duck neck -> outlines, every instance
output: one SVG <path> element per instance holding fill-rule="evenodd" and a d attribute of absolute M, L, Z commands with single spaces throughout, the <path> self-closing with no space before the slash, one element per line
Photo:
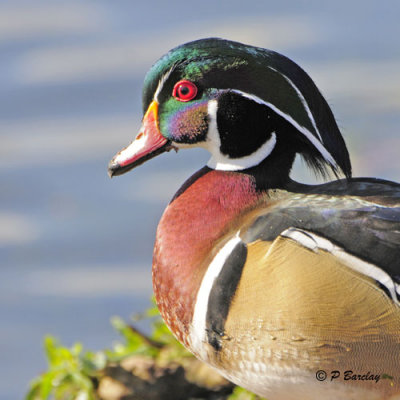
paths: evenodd
<path fill-rule="evenodd" d="M 217 251 L 219 241 L 223 240 L 224 236 L 234 228 L 238 216 L 252 210 L 260 201 L 265 194 L 265 190 L 257 188 L 257 178 L 253 171 L 245 171 L 237 172 L 219 171 L 204 167 L 189 179 L 176 194 L 164 213 L 159 224 L 157 231 L 153 262 L 153 284 L 156 300 L 162 315 L 167 324 L 178 338 L 185 343 L 195 304 L 197 292 L 207 268 Z M 266 182 L 262 181 L 264 187 Z"/>
<path fill-rule="evenodd" d="M 287 140 L 278 140 L 276 147 L 272 153 L 259 164 L 243 171 L 245 173 L 253 177 L 255 181 L 257 190 L 262 191 L 266 191 L 269 189 L 285 189 L 291 181 L 289 176 L 295 159 L 296 154 L 294 151 L 295 146 L 288 136 Z"/>

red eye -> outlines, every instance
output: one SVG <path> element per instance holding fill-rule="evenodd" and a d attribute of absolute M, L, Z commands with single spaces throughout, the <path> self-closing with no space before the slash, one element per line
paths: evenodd
<path fill-rule="evenodd" d="M 173 96 L 178 100 L 184 102 L 190 101 L 191 100 L 196 96 L 197 92 L 197 88 L 195 84 L 191 82 L 186 80 L 183 80 L 176 83 L 173 89 Z"/>

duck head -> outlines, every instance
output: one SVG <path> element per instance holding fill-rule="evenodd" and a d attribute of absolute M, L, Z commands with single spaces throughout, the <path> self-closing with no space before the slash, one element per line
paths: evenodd
<path fill-rule="evenodd" d="M 109 165 L 109 176 L 120 175 L 161 153 L 172 149 L 203 147 L 212 154 L 207 166 L 213 169 L 231 171 L 242 171 L 254 168 L 266 169 L 282 176 L 288 176 L 296 154 L 303 156 L 308 165 L 323 175 L 330 171 L 336 175 L 343 173 L 346 177 L 351 177 L 351 166 L 348 152 L 330 108 L 310 77 L 296 64 L 285 56 L 269 50 L 220 39 L 211 38 L 194 41 L 174 48 L 154 64 L 146 76 L 143 91 L 143 119 L 142 126 L 135 140 L 112 159 Z"/>

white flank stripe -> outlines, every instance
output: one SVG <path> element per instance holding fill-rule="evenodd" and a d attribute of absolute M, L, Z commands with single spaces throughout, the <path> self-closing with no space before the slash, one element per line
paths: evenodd
<path fill-rule="evenodd" d="M 294 83 L 285 75 L 275 69 L 271 67 L 267 67 L 280 75 L 282 75 L 285 79 L 292 87 L 296 92 L 300 99 L 308 115 L 309 119 L 310 119 L 315 130 L 321 142 L 323 142 L 323 141 L 318 128 L 317 128 L 315 120 L 313 114 L 312 114 L 307 102 L 303 95 Z"/>
<path fill-rule="evenodd" d="M 240 237 L 237 235 L 228 241 L 218 252 L 208 267 L 200 286 L 195 303 L 193 317 L 189 335 L 190 349 L 204 361 L 208 359 L 205 343 L 207 342 L 206 331 L 206 318 L 210 293 L 215 280 L 216 280 L 220 273 L 226 260 L 232 252 L 237 244 L 241 241 Z"/>
<path fill-rule="evenodd" d="M 352 269 L 375 280 L 387 288 L 394 302 L 400 306 L 400 303 L 397 298 L 396 291 L 396 285 L 398 291 L 398 286 L 387 273 L 375 265 L 362 260 L 359 258 L 348 253 L 340 247 L 335 245 L 327 239 L 305 230 L 294 228 L 290 228 L 281 233 L 281 236 L 293 239 L 305 247 L 310 249 L 316 253 L 320 249 L 330 253 Z"/>
<path fill-rule="evenodd" d="M 263 104 L 275 111 L 279 115 L 285 119 L 304 135 L 314 146 L 321 154 L 327 162 L 331 164 L 332 166 L 337 167 L 337 164 L 332 156 L 323 145 L 309 130 L 304 127 L 300 125 L 289 115 L 285 113 L 279 109 L 271 103 L 265 101 L 258 97 L 254 95 L 243 92 L 239 90 L 231 90 L 237 93 L 260 104 Z"/>
<path fill-rule="evenodd" d="M 276 144 L 276 134 L 273 132 L 268 140 L 254 152 L 250 155 L 238 158 L 231 158 L 221 153 L 220 149 L 221 143 L 217 126 L 217 113 L 218 105 L 217 100 L 212 100 L 208 102 L 209 127 L 207 135 L 207 139 L 204 143 L 199 144 L 210 152 L 212 156 L 207 164 L 208 167 L 216 170 L 233 171 L 243 170 L 257 165 L 270 155 Z"/>

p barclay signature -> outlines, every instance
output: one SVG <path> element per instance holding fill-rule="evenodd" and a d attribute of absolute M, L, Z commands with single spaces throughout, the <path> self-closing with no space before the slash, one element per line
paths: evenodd
<path fill-rule="evenodd" d="M 380 375 L 382 374 L 374 374 L 369 371 L 365 373 L 354 372 L 353 370 L 347 370 L 342 372 L 338 370 L 334 370 L 330 371 L 330 377 L 327 372 L 323 370 L 316 371 L 316 379 L 320 381 L 325 381 L 328 377 L 332 381 L 340 379 L 346 381 L 373 381 L 377 383 L 382 379 L 392 379 L 394 378 L 386 374 Z"/>

